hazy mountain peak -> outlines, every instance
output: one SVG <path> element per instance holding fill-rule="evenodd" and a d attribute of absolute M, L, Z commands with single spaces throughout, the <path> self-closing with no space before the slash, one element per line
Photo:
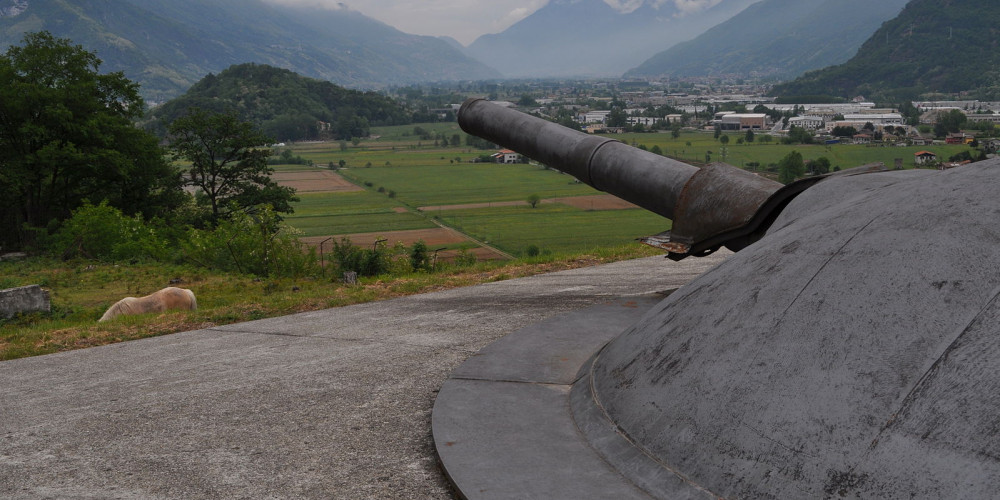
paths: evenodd
<path fill-rule="evenodd" d="M 501 33 L 482 36 L 469 46 L 469 52 L 483 62 L 497 68 L 508 77 L 617 76 L 665 48 L 694 37 L 759 0 L 551 0 L 546 5 Z"/>
<path fill-rule="evenodd" d="M 620 13 L 627 14 L 631 13 L 645 6 L 658 10 L 665 6 L 671 11 L 671 15 L 678 17 L 699 12 L 714 7 L 725 0 L 602 0 L 607 4 Z"/>
<path fill-rule="evenodd" d="M 328 0 L 263 0 L 267 3 L 279 6 L 286 6 L 308 8 L 317 8 L 325 10 L 338 11 L 353 11 L 349 4 L 343 2 L 339 2 Z"/>

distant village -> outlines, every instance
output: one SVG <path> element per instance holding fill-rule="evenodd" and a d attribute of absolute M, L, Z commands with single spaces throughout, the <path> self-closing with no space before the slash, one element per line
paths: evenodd
<path fill-rule="evenodd" d="M 607 91 L 580 92 L 578 88 L 546 89 L 546 97 L 525 98 L 517 102 L 500 100 L 494 102 L 573 126 L 592 134 L 667 131 L 675 129 L 762 134 L 772 140 L 781 140 L 791 134 L 807 132 L 812 142 L 823 144 L 862 144 L 874 147 L 931 146 L 937 144 L 973 144 L 990 157 L 1000 151 L 1000 138 L 995 137 L 1000 126 L 1000 103 L 973 100 L 933 101 L 913 101 L 905 113 L 899 109 L 879 107 L 861 97 L 842 103 L 791 104 L 779 103 L 773 98 L 751 93 L 670 92 L 665 90 Z M 919 151 L 913 160 L 916 165 L 940 164 L 941 160 L 931 151 Z M 522 161 L 515 152 L 504 150 L 492 156 L 499 163 L 510 163 Z M 949 127 L 943 129 L 940 124 L 949 120 Z M 961 117 L 954 126 L 956 113 Z"/>

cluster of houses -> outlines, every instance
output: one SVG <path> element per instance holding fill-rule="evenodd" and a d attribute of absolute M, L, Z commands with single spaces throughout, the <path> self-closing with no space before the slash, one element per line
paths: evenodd
<path fill-rule="evenodd" d="M 847 103 L 805 104 L 777 104 L 765 97 L 753 96 L 721 96 L 708 100 L 703 96 L 691 96 L 661 92 L 645 93 L 638 92 L 622 94 L 632 107 L 624 110 L 629 128 L 638 125 L 650 127 L 679 123 L 693 112 L 703 114 L 707 107 L 736 102 L 749 108 L 757 104 L 763 104 L 772 110 L 796 113 L 791 119 L 774 121 L 767 113 L 742 113 L 726 111 L 702 118 L 696 123 L 686 123 L 710 130 L 737 131 L 741 132 L 750 131 L 782 135 L 795 126 L 810 131 L 829 144 L 839 143 L 931 146 L 935 141 L 920 134 L 918 128 L 907 124 L 904 116 L 895 109 L 878 108 L 875 104 L 859 98 Z M 913 102 L 922 113 L 921 124 L 934 124 L 940 115 L 957 108 L 966 114 L 970 122 L 987 121 L 1000 125 L 1000 102 L 961 101 Z M 580 106 L 575 120 L 589 133 L 609 133 L 624 132 L 626 127 L 611 127 L 607 125 L 611 110 L 590 110 Z M 659 117 L 642 116 L 645 109 L 638 106 L 654 106 L 669 105 L 684 111 L 686 115 L 676 114 Z M 514 151 L 502 150 L 492 155 L 494 162 L 506 164 L 523 162 L 523 158 Z M 915 165 L 941 165 L 939 158 L 932 152 L 924 150 L 914 154 Z M 968 144 L 976 139 L 968 133 L 948 134 L 944 142 L 948 144 Z M 983 146 L 988 153 L 1000 152 L 1000 140 L 988 140 Z M 856 132 L 849 136 L 842 135 L 846 131 Z M 502 103 L 511 106 L 515 103 Z"/>

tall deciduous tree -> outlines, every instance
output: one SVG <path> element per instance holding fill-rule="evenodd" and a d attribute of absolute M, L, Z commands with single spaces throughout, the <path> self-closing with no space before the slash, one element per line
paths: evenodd
<path fill-rule="evenodd" d="M 778 162 L 778 180 L 782 183 L 787 184 L 804 175 L 805 171 L 805 167 L 802 155 L 796 151 L 792 151 Z"/>
<path fill-rule="evenodd" d="M 161 216 L 183 199 L 176 170 L 166 160 L 155 138 L 135 127 L 134 122 L 143 112 L 143 102 L 138 93 L 138 85 L 130 81 L 121 73 L 99 74 L 100 58 L 65 39 L 57 39 L 47 32 L 26 34 L 21 46 L 12 46 L 0 58 L 0 245 L 17 248 L 27 243 L 29 233 L 24 227 L 50 227 L 65 219 L 87 199 L 96 203 L 106 200 L 127 215 Z"/>
<path fill-rule="evenodd" d="M 185 171 L 185 183 L 201 190 L 199 202 L 210 206 L 213 224 L 229 216 L 231 206 L 241 209 L 265 203 L 271 205 L 276 212 L 290 213 L 294 210 L 289 203 L 296 201 L 293 188 L 280 186 L 269 177 L 274 170 L 268 166 L 267 159 L 273 151 L 267 146 L 273 142 L 251 123 L 242 121 L 234 113 L 214 113 L 195 108 L 186 115 L 175 120 L 169 127 L 170 143 L 175 159 L 190 162 L 190 166 Z"/>

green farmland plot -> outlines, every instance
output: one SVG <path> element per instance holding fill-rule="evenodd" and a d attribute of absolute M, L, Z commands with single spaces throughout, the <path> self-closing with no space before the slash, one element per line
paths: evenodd
<path fill-rule="evenodd" d="M 443 222 L 505 251 L 515 254 L 522 253 L 530 245 L 559 254 L 589 251 L 599 247 L 619 246 L 635 242 L 636 238 L 653 235 L 671 228 L 669 220 L 642 209 L 595 211 L 584 210 L 560 204 L 543 204 L 533 209 L 526 206 L 498 207 L 475 209 L 442 211 L 440 217 Z"/>
<path fill-rule="evenodd" d="M 397 193 L 397 197 L 409 205 L 416 207 L 424 206 L 524 200 L 529 194 L 537 194 L 543 198 L 597 194 L 596 190 L 576 181 L 572 176 L 526 164 L 504 165 L 488 163 L 465 163 L 417 167 L 392 167 L 349 169 L 340 173 L 360 184 L 370 182 L 375 187 L 382 186 Z"/>
<path fill-rule="evenodd" d="M 343 193 L 307 193 L 298 195 L 301 200 L 294 205 L 295 211 L 293 215 L 286 217 L 286 222 L 291 226 L 302 231 L 304 236 L 317 236 L 382 231 L 390 231 L 431 228 L 437 227 L 424 217 L 410 212 L 398 212 L 399 204 L 385 195 L 368 191 Z"/>
<path fill-rule="evenodd" d="M 615 138 L 632 145 L 643 145 L 649 148 L 657 145 L 664 154 L 686 161 L 704 162 L 706 154 L 710 152 L 711 161 L 722 161 L 739 167 L 757 161 L 763 168 L 770 164 L 775 164 L 792 151 L 798 151 L 806 161 L 824 157 L 830 160 L 832 165 L 845 169 L 881 161 L 891 169 L 896 158 L 902 158 L 904 168 L 914 168 L 914 153 L 927 149 L 937 154 L 942 160 L 963 151 L 971 151 L 967 145 L 908 146 L 904 147 L 843 144 L 814 144 L 806 145 L 798 144 L 786 145 L 775 142 L 763 143 L 760 139 L 763 134 L 758 132 L 753 143 L 737 144 L 737 138 L 744 134 L 729 133 L 730 141 L 725 147 L 712 133 L 688 132 L 675 139 L 668 133 L 624 134 Z"/>

